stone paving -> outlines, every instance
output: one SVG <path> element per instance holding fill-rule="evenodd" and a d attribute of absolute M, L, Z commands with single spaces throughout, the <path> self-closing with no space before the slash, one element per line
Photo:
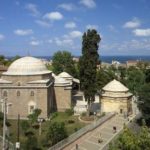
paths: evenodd
<path fill-rule="evenodd" d="M 63 149 L 64 150 L 76 150 L 76 144 L 78 144 L 78 150 L 102 150 L 106 144 L 108 144 L 119 132 L 119 131 L 123 129 L 123 125 L 128 122 L 126 118 L 126 121 L 122 116 L 116 115 L 116 116 L 112 118 L 94 130 L 84 135 L 80 138 L 74 142 Z M 115 134 L 113 131 L 113 126 L 117 126 L 116 127 L 117 130 Z M 101 139 L 104 141 L 100 143 L 98 143 L 98 141 L 99 139 Z"/>

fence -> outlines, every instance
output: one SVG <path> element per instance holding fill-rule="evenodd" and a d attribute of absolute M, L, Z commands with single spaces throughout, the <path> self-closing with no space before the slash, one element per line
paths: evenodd
<path fill-rule="evenodd" d="M 71 135 L 67 138 L 59 142 L 55 145 L 49 148 L 48 150 L 59 150 L 70 144 L 76 140 L 80 137 L 88 132 L 93 130 L 98 127 L 98 126 L 102 124 L 106 121 L 116 115 L 114 114 L 116 113 L 109 113 L 107 114 L 103 117 L 89 125 L 86 126 L 82 128 L 73 134 Z"/>

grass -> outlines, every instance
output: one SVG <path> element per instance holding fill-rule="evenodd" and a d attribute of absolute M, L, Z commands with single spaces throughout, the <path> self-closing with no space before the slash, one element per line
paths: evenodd
<path fill-rule="evenodd" d="M 39 136 L 39 129 L 33 129 L 34 133 L 38 140 L 38 142 L 41 148 L 42 142 L 42 141 L 45 137 L 48 129 L 49 128 L 49 124 L 52 122 L 64 122 L 65 124 L 66 129 L 68 134 L 68 136 L 72 134 L 86 125 L 88 125 L 79 121 L 77 116 L 69 116 L 67 113 L 63 112 L 57 112 L 55 116 L 49 121 L 46 121 L 42 123 L 42 134 L 43 135 Z M 9 127 L 10 135 L 10 140 L 13 144 L 14 143 L 17 141 L 17 120 L 9 120 L 9 123 L 12 125 Z M 26 139 L 26 138 L 23 131 L 22 130 L 20 126 L 20 139 L 21 145 L 23 144 Z M 2 136 L 2 127 L 1 125 L 0 132 Z M 20 124 L 22 121 L 23 120 L 20 120 Z M 42 149 L 44 149 L 43 147 Z"/>

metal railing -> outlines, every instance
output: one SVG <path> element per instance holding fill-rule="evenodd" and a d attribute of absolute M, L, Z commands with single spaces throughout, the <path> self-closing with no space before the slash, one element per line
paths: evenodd
<path fill-rule="evenodd" d="M 98 120 L 93 122 L 93 123 L 82 128 L 73 134 L 61 141 L 56 144 L 48 149 L 49 150 L 59 150 L 70 144 L 75 141 L 83 135 L 87 133 L 88 132 L 92 131 L 93 130 L 105 122 L 109 119 L 113 117 L 114 115 L 115 117 L 115 113 L 109 113 L 107 114 L 103 117 Z"/>

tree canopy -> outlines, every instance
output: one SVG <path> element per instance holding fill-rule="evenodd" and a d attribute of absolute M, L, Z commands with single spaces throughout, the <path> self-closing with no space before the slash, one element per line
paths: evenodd
<path fill-rule="evenodd" d="M 149 128 L 147 126 L 143 125 L 141 129 L 138 133 L 135 133 L 130 129 L 126 127 L 125 127 L 123 132 L 119 137 L 113 144 L 111 143 L 109 147 L 109 150 L 149 150 L 150 146 L 150 135 Z"/>
<path fill-rule="evenodd" d="M 53 61 L 52 65 L 53 67 L 53 72 L 57 74 L 58 74 L 64 71 L 72 75 L 76 74 L 75 73 L 75 67 L 74 63 L 73 58 L 70 52 L 66 51 L 59 51 L 55 53 L 52 59 Z"/>
<path fill-rule="evenodd" d="M 62 140 L 67 137 L 67 132 L 66 131 L 65 124 L 62 122 L 52 122 L 51 124 L 50 122 L 49 128 L 47 134 L 47 141 L 49 141 L 49 143 L 51 146 Z"/>
<path fill-rule="evenodd" d="M 144 118 L 148 123 L 150 120 L 150 83 L 146 83 L 148 84 L 141 85 L 141 87 L 138 93 L 139 99 L 138 106 L 140 110 L 141 111 Z"/>
<path fill-rule="evenodd" d="M 96 83 L 97 65 L 99 61 L 99 57 L 98 50 L 99 45 L 98 45 L 101 39 L 99 34 L 98 34 L 96 30 L 92 29 L 94 30 L 89 30 L 86 32 L 84 34 L 82 38 L 82 55 L 80 58 L 79 65 L 80 75 L 81 89 L 82 89 L 84 93 L 85 99 L 88 103 L 88 112 L 89 114 L 89 109 L 91 102 L 93 102 L 95 99 L 95 95 L 97 86 Z"/>

